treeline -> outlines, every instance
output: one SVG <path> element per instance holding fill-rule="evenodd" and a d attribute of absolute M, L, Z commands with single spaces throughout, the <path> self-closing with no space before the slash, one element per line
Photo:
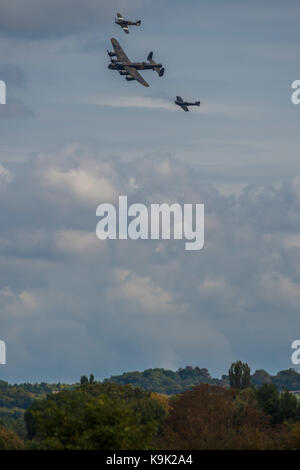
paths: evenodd
<path fill-rule="evenodd" d="M 68 387 L 59 383 L 57 384 L 48 384 L 44 382 L 37 384 L 23 383 L 25 384 L 16 384 L 12 385 L 5 381 L 0 380 L 0 407 L 15 408 L 15 407 L 25 409 L 30 405 L 35 398 L 41 397 L 54 391 L 60 391 Z"/>
<path fill-rule="evenodd" d="M 231 383 L 240 384 L 244 388 L 227 388 L 215 385 L 202 384 L 178 395 L 168 396 L 146 391 L 131 385 L 120 385 L 112 383 L 97 383 L 86 378 L 72 390 L 66 390 L 34 401 L 25 413 L 26 438 L 23 440 L 9 430 L 0 427 L 0 449 L 61 450 L 167 450 L 256 449 L 260 450 L 267 449 L 300 449 L 300 405 L 295 396 L 287 392 L 280 393 L 274 384 L 266 384 L 258 388 L 248 385 L 244 370 L 235 370 L 231 378 Z"/>
<path fill-rule="evenodd" d="M 19 437 L 24 438 L 26 434 L 24 423 L 24 414 L 33 401 L 37 399 L 46 397 L 47 394 L 62 390 L 69 386 L 58 384 L 48 384 L 43 382 L 39 384 L 32 384 L 28 383 L 12 385 L 5 381 L 0 380 L 0 426 L 4 427 L 17 433 Z"/>
<path fill-rule="evenodd" d="M 143 372 L 128 373 L 108 379 L 101 383 L 96 381 L 93 375 L 81 377 L 80 382 L 74 385 L 52 384 L 31 384 L 12 385 L 0 380 L 0 449 L 97 449 L 101 450 L 136 449 L 300 449 L 300 400 L 287 390 L 299 389 L 299 374 L 292 369 L 279 372 L 275 377 L 262 370 L 256 371 L 252 376 L 248 365 L 239 361 L 232 364 L 227 374 L 220 379 L 212 378 L 207 369 L 188 366 L 175 372 L 162 369 L 150 369 Z"/>
<path fill-rule="evenodd" d="M 197 367 L 187 366 L 184 368 L 179 368 L 176 372 L 159 368 L 153 369 L 148 369 L 142 372 L 129 372 L 116 376 L 112 376 L 105 382 L 111 382 L 123 385 L 131 384 L 142 388 L 146 390 L 152 391 L 169 395 L 181 393 L 203 383 L 222 386 L 229 386 L 229 375 L 223 375 L 221 379 L 213 378 L 207 369 Z M 266 383 L 270 383 L 275 385 L 279 391 L 286 389 L 291 391 L 300 390 L 300 374 L 293 369 L 288 369 L 277 373 L 274 377 L 264 370 L 257 370 L 251 377 L 251 381 L 254 386 L 258 387 Z"/>
<path fill-rule="evenodd" d="M 148 369 L 142 372 L 128 372 L 118 376 L 112 376 L 103 382 L 112 382 L 121 385 L 126 385 L 130 384 L 142 388 L 146 390 L 169 395 L 181 393 L 195 386 L 204 383 L 215 385 L 225 385 L 227 381 L 212 378 L 207 368 L 204 368 L 187 366 L 184 368 L 179 368 L 176 372 L 169 370 L 157 368 L 155 369 Z"/>

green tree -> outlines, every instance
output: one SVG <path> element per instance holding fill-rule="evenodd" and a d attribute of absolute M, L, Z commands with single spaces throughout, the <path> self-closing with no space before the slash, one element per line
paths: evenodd
<path fill-rule="evenodd" d="M 231 388 L 236 389 L 242 390 L 247 388 L 251 386 L 250 369 L 250 368 L 247 363 L 243 363 L 240 361 L 236 361 L 238 362 L 233 363 L 230 368 L 229 371 L 229 379 Z"/>
<path fill-rule="evenodd" d="M 94 384 L 95 382 L 94 375 L 92 374 L 90 374 L 89 381 L 90 384 Z"/>
<path fill-rule="evenodd" d="M 129 386 L 121 386 L 114 384 L 94 384 L 81 386 L 71 391 L 64 391 L 54 395 L 48 395 L 45 399 L 35 401 L 25 414 L 25 420 L 27 431 L 27 438 L 32 440 L 32 448 L 66 450 L 119 450 L 147 449 L 158 432 L 161 426 L 161 422 L 167 412 L 159 401 L 151 398 L 150 393 L 137 390 Z"/>
<path fill-rule="evenodd" d="M 86 376 L 81 376 L 80 383 L 81 387 L 82 386 L 88 385 L 89 381 L 88 377 Z"/>
<path fill-rule="evenodd" d="M 266 414 L 270 416 L 272 424 L 277 424 L 280 422 L 279 413 L 279 393 L 275 385 L 270 383 L 266 383 L 260 387 L 256 392 L 256 396 L 260 407 Z"/>
<path fill-rule="evenodd" d="M 280 394 L 279 399 L 279 421 L 281 422 L 288 421 L 292 422 L 296 422 L 299 417 L 298 414 L 299 414 L 299 410 L 298 401 L 296 397 L 288 391 L 285 391 Z"/>

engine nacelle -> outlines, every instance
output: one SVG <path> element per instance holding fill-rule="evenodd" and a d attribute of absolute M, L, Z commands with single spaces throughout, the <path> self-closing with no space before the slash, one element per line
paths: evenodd
<path fill-rule="evenodd" d="M 129 73 L 125 71 L 119 71 L 119 74 L 123 76 L 129 76 Z"/>
<path fill-rule="evenodd" d="M 136 79 L 130 76 L 127 76 L 125 77 L 127 81 L 133 81 Z"/>
<path fill-rule="evenodd" d="M 118 55 L 114 52 L 108 51 L 107 52 L 110 58 L 111 57 L 115 57 Z"/>

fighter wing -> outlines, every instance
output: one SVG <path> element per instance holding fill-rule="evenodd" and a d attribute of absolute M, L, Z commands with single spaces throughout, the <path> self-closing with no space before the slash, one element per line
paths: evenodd
<path fill-rule="evenodd" d="M 183 104 L 180 104 L 180 106 L 185 112 L 189 112 L 189 110 L 187 106 Z"/>
<path fill-rule="evenodd" d="M 117 16 L 118 18 L 123 20 L 123 16 L 119 13 L 117 13 Z"/>
<path fill-rule="evenodd" d="M 111 41 L 112 44 L 118 60 L 124 64 L 130 64 L 130 60 L 129 59 L 120 45 L 118 41 L 114 38 L 112 38 Z"/>
<path fill-rule="evenodd" d="M 180 96 L 176 96 L 176 101 L 179 102 L 183 102 L 183 100 Z"/>
<path fill-rule="evenodd" d="M 125 26 L 122 26 L 123 31 L 128 34 L 129 34 L 129 29 L 127 25 L 123 25 Z"/>
<path fill-rule="evenodd" d="M 149 85 L 144 79 L 137 71 L 135 68 L 127 66 L 124 67 L 127 73 L 128 72 L 131 76 L 133 78 L 137 81 L 142 85 L 146 87 L 149 87 Z"/>

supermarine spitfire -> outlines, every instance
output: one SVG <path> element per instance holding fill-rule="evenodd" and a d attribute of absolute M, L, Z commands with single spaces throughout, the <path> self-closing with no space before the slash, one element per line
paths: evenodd
<path fill-rule="evenodd" d="M 121 26 L 124 32 L 128 34 L 129 34 L 129 30 L 128 26 L 132 26 L 130 25 L 136 26 L 140 26 L 141 24 L 141 20 L 136 21 L 134 22 L 126 20 L 123 17 L 120 13 L 117 13 L 117 18 L 115 19 L 115 23 Z"/>
<path fill-rule="evenodd" d="M 175 104 L 181 107 L 185 112 L 189 112 L 188 106 L 200 106 L 200 101 L 197 101 L 193 103 L 191 102 L 184 101 L 180 96 L 176 96 Z"/>
<path fill-rule="evenodd" d="M 138 72 L 138 70 L 152 70 L 157 72 L 161 78 L 164 74 L 165 70 L 161 64 L 156 63 L 153 59 L 153 52 L 150 53 L 147 58 L 148 62 L 134 62 L 130 61 L 122 48 L 119 43 L 115 38 L 112 38 L 111 41 L 114 51 L 113 52 L 107 51 L 110 58 L 111 62 L 108 66 L 109 69 L 118 71 L 120 75 L 125 76 L 127 81 L 138 81 L 142 85 L 146 87 L 150 86 Z"/>

